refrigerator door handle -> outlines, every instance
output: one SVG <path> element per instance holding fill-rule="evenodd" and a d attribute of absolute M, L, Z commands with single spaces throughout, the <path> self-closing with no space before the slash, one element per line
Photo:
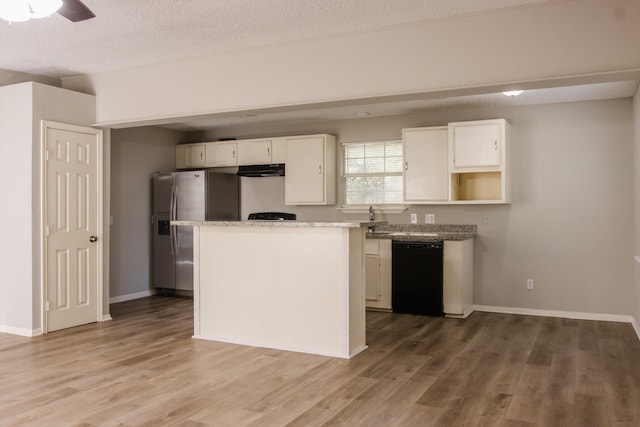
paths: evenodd
<path fill-rule="evenodd" d="M 170 216 L 170 221 L 176 221 L 177 205 L 177 197 L 178 187 L 174 184 L 172 187 L 171 195 Z M 171 224 L 171 248 L 173 256 L 177 255 L 178 248 L 177 235 L 177 226 Z"/>

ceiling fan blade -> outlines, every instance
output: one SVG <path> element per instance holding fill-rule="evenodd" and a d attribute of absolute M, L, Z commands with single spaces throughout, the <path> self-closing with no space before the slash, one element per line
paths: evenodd
<path fill-rule="evenodd" d="M 57 12 L 59 14 L 64 17 L 73 22 L 77 22 L 87 20 L 95 17 L 96 16 L 82 1 L 78 0 L 63 0 L 63 4 Z"/>

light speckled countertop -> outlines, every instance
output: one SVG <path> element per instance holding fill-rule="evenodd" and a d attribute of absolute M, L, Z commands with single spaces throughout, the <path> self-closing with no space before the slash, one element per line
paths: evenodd
<path fill-rule="evenodd" d="M 375 226 L 373 232 L 367 232 L 365 237 L 376 239 L 386 239 L 410 241 L 428 241 L 439 240 L 460 241 L 475 238 L 477 234 L 477 225 L 429 224 L 383 224 L 385 225 Z"/>
<path fill-rule="evenodd" d="M 371 221 L 367 220 L 363 221 L 297 221 L 275 220 L 268 221 L 254 220 L 247 220 L 245 221 L 171 221 L 171 225 L 194 226 L 212 226 L 237 227 L 241 226 L 262 227 L 316 227 L 339 228 L 350 228 L 379 226 L 387 224 L 387 221 Z"/>

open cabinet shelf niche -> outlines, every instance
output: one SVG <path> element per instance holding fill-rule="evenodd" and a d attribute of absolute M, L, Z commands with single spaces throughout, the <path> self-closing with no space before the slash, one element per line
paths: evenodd
<path fill-rule="evenodd" d="M 455 173 L 451 174 L 451 202 L 462 201 L 485 201 L 504 202 L 503 193 L 502 172 L 469 172 L 467 173 Z"/>

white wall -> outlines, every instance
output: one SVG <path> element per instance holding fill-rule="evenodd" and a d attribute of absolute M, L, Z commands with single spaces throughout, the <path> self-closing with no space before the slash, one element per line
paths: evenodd
<path fill-rule="evenodd" d="M 78 125 L 89 126 L 95 122 L 95 97 L 80 93 L 36 83 L 27 82 L 15 85 L 0 87 L 0 180 L 4 185 L 7 209 L 0 209 L 0 222 L 5 225 L 3 241 L 10 244 L 0 245 L 0 270 L 3 276 L 0 282 L 0 326 L 10 331 L 26 334 L 37 333 L 41 326 L 41 270 L 40 243 L 42 238 L 40 193 L 41 167 L 41 120 L 47 120 Z"/>
<path fill-rule="evenodd" d="M 425 213 L 435 213 L 437 223 L 477 224 L 479 234 L 475 242 L 475 303 L 480 305 L 628 315 L 634 313 L 633 267 L 630 261 L 633 251 L 634 203 L 633 125 L 631 98 L 606 101 L 571 103 L 511 108 L 482 108 L 435 111 L 429 114 L 341 121 L 294 126 L 285 124 L 239 129 L 225 129 L 213 132 L 205 137 L 235 136 L 239 138 L 291 134 L 325 132 L 337 135 L 339 141 L 361 141 L 400 138 L 402 127 L 441 125 L 453 121 L 504 117 L 511 123 L 513 147 L 513 204 L 505 206 L 411 206 L 404 214 L 379 216 L 393 223 L 409 223 L 409 213 L 417 213 L 422 223 Z M 334 207 L 284 207 L 284 182 L 282 178 L 245 178 L 242 182 L 243 215 L 258 210 L 282 210 L 296 213 L 301 220 L 355 218 L 365 219 L 366 214 L 344 215 Z M 527 291 L 525 284 L 528 278 L 534 279 L 535 291 Z M 486 213 L 489 220 L 488 225 L 482 222 Z"/>
<path fill-rule="evenodd" d="M 110 297 L 118 297 L 147 292 L 152 289 L 150 277 L 151 267 L 151 177 L 154 172 L 175 170 L 175 145 L 184 135 L 180 132 L 158 128 L 145 127 L 111 131 L 111 214 L 114 223 L 110 228 L 111 240 L 110 263 L 110 278 L 111 282 Z"/>
<path fill-rule="evenodd" d="M 151 124 L 167 118 L 349 100 L 422 94 L 465 93 L 472 89 L 494 92 L 518 82 L 522 88 L 616 79 L 640 74 L 640 51 L 632 40 L 640 40 L 640 3 L 636 0 L 583 0 L 549 2 L 529 7 L 512 8 L 367 32 L 234 52 L 226 54 L 65 79 L 62 86 L 98 95 L 98 123 L 119 123 L 125 126 Z"/>
<path fill-rule="evenodd" d="M 0 270 L 2 277 L 0 281 L 0 333 L 4 328 L 7 332 L 26 333 L 33 329 L 32 316 L 33 283 L 32 270 L 32 152 L 34 148 L 32 132 L 32 86 L 27 84 L 0 87 L 0 180 L 3 184 L 3 200 L 0 212 L 0 222 L 3 226 L 3 244 L 0 244 Z"/>

